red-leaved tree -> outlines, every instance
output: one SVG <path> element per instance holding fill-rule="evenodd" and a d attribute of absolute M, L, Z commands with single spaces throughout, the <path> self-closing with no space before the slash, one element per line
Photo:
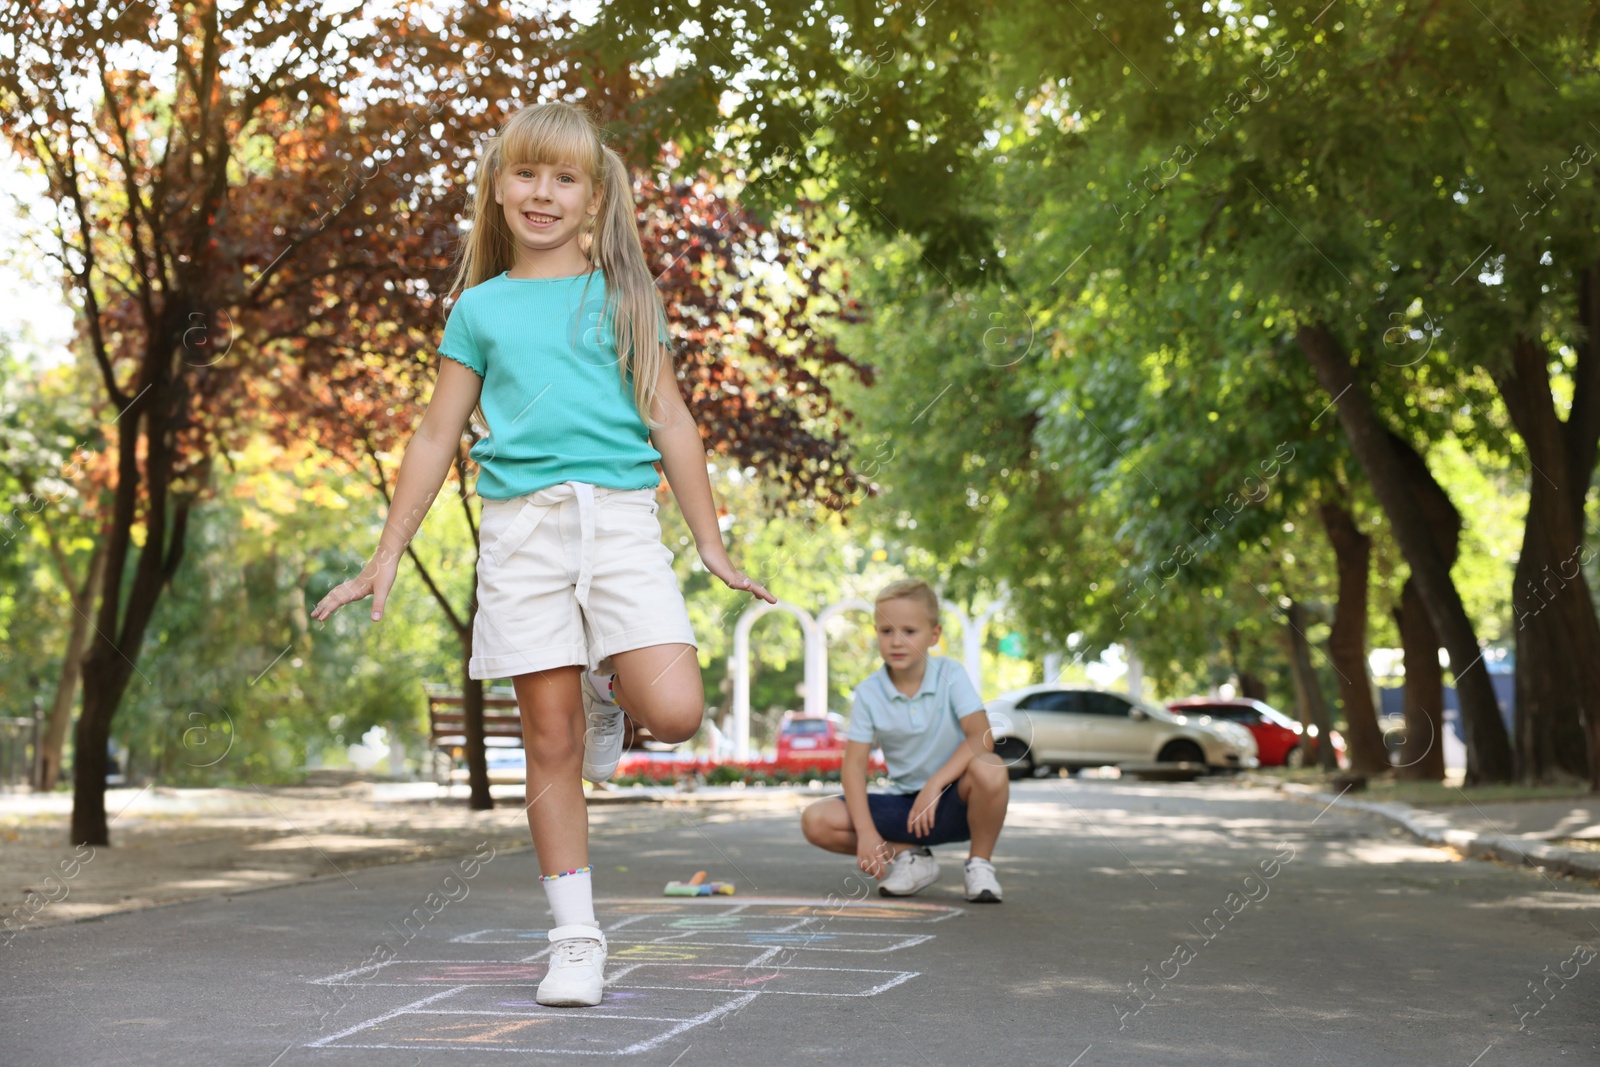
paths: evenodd
<path fill-rule="evenodd" d="M 413 425 L 436 368 L 441 291 L 458 244 L 458 222 L 477 144 L 513 106 L 549 97 L 588 99 L 602 115 L 637 88 L 633 71 L 600 72 L 574 45 L 564 17 L 512 13 L 498 4 L 372 4 L 337 12 L 311 0 L 60 5 L 12 0 L 1 17 L 0 129 L 15 153 L 43 171 L 56 209 L 51 249 L 79 304 L 81 349 L 115 415 L 102 432 L 116 474 L 102 500 L 105 575 L 93 592 L 93 629 L 82 663 L 83 703 L 75 734 L 73 842 L 108 844 L 104 790 L 112 719 L 133 676 L 157 600 L 182 563 L 190 512 L 209 490 L 211 461 L 257 434 L 312 441 L 346 459 L 390 449 Z M 684 259 L 663 277 L 679 320 L 701 332 L 685 339 L 684 377 L 714 447 L 778 473 L 799 490 L 842 502 L 851 495 L 848 459 L 833 430 L 822 373 L 840 357 L 799 318 L 759 342 L 743 338 L 750 360 L 734 367 L 717 349 L 732 331 L 724 293 L 694 291 L 714 279 L 708 262 L 737 273 L 737 255 L 717 260 L 715 206 L 670 230 Z M 681 207 L 663 191 L 653 226 Z M 669 242 L 652 237 L 652 255 L 673 254 Z M 451 621 L 470 630 L 471 605 Z"/>

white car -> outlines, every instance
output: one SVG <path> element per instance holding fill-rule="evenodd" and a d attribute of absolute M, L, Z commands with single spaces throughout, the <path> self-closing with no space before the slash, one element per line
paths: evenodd
<path fill-rule="evenodd" d="M 1212 770 L 1253 769 L 1259 765 L 1257 746 L 1249 731 L 1236 723 L 1177 714 L 1123 694 L 1085 687 L 1035 685 L 1004 694 L 986 703 L 997 754 L 1007 763 L 1013 778 L 1031 777 L 1038 769 L 1146 765 L 1154 762 L 1198 764 Z"/>

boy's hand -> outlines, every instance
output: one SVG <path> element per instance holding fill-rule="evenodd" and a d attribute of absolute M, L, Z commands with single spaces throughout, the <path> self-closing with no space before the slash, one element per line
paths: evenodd
<path fill-rule="evenodd" d="M 875 833 L 870 835 L 858 834 L 857 856 L 859 869 L 880 881 L 887 874 L 887 863 L 892 854 L 885 840 Z"/>
<path fill-rule="evenodd" d="M 937 787 L 931 782 L 923 787 L 914 799 L 907 826 L 908 832 L 914 837 L 921 837 L 931 833 L 934 826 L 937 807 L 943 791 L 943 787 Z"/>
<path fill-rule="evenodd" d="M 360 575 L 341 584 L 329 592 L 311 612 L 311 617 L 323 622 L 345 604 L 360 600 L 370 595 L 374 598 L 372 617 L 375 621 L 381 618 L 388 594 L 394 582 L 398 568 L 398 556 L 394 556 L 380 563 L 376 557 L 367 563 Z"/>

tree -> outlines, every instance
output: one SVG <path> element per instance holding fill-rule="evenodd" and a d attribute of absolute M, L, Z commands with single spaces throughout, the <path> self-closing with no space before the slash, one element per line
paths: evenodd
<path fill-rule="evenodd" d="M 1407 477 L 1419 468 L 1388 450 L 1397 439 L 1419 457 L 1427 448 L 1419 416 L 1437 418 L 1487 371 L 1516 423 L 1530 462 L 1543 471 L 1552 446 L 1581 467 L 1530 504 L 1528 534 L 1535 573 L 1548 564 L 1561 576 L 1545 590 L 1560 603 L 1531 617 L 1519 645 L 1530 726 L 1539 736 L 1568 737 L 1572 721 L 1587 725 L 1589 778 L 1600 787 L 1600 714 L 1588 665 L 1600 661 L 1591 626 L 1592 602 L 1567 561 L 1581 546 L 1559 493 L 1587 487 L 1593 464 L 1584 296 L 1600 244 L 1589 149 L 1567 144 L 1600 93 L 1591 21 L 1584 6 L 1421 9 L 1370 4 L 1130 6 L 1094 19 L 1063 18 L 1049 5 L 1025 3 L 998 20 L 965 3 L 880 13 L 836 5 L 797 24 L 773 25 L 758 4 L 727 3 L 702 18 L 703 39 L 653 33 L 646 0 L 610 4 L 605 30 L 633 49 L 671 43 L 689 54 L 662 90 L 687 124 L 735 141 L 755 164 L 798 179 L 827 175 L 869 228 L 910 238 L 931 267 L 952 280 L 1007 276 L 1019 246 L 1065 265 L 1093 250 L 1079 278 L 1105 266 L 1145 268 L 1150 303 L 1186 298 L 1203 307 L 1240 288 L 1287 326 L 1324 387 L 1393 527 L 1435 631 L 1448 648 L 1468 730 L 1469 780 L 1504 780 L 1513 770 L 1510 746 L 1481 661 L 1482 647 L 1417 503 L 1437 487 Z M 993 207 L 1018 159 L 1048 160 L 1070 210 L 1035 219 L 1025 246 L 997 240 Z M 1557 375 L 1577 402 L 1565 431 L 1521 368 Z M 1524 778 L 1560 772 L 1552 746 L 1523 744 L 1519 758 Z M 741 93 L 732 115 L 709 122 L 715 87 L 737 76 Z M 1383 344 L 1397 337 L 1429 337 L 1428 354 Z M 1038 309 L 1067 305 L 1071 291 L 1033 296 Z"/>
<path fill-rule="evenodd" d="M 1367 662 L 1368 589 L 1372 538 L 1362 530 L 1344 502 L 1329 498 L 1317 508 L 1337 561 L 1339 592 L 1329 640 L 1330 654 L 1337 667 L 1340 692 L 1347 723 L 1347 740 L 1353 770 L 1359 774 L 1375 774 L 1389 770 L 1389 758 L 1378 726 Z"/>
<path fill-rule="evenodd" d="M 82 5 L 57 13 L 21 2 L 8 11 L 11 62 L 0 69 L 5 135 L 16 153 L 42 168 L 58 210 L 54 252 L 82 308 L 82 344 L 117 415 L 115 479 L 108 492 L 105 572 L 84 669 L 84 702 L 77 729 L 73 841 L 103 845 L 108 839 L 103 797 L 107 738 L 160 593 L 181 565 L 190 513 L 207 486 L 213 455 L 251 429 L 259 410 L 293 399 L 277 390 L 280 362 L 340 329 L 374 320 L 395 307 L 417 276 L 413 260 L 436 244 L 424 223 L 432 204 L 376 195 L 370 175 L 349 176 L 348 166 L 434 165 L 447 159 L 414 124 L 420 95 L 405 68 L 392 65 L 395 44 L 411 44 L 437 77 L 439 111 L 450 88 L 472 83 L 488 31 L 512 29 L 488 11 L 466 11 L 454 35 L 435 36 L 402 18 L 380 18 L 363 34 L 360 11 L 334 13 L 310 4 L 230 9 L 200 3 L 159 12 L 149 5 Z M 116 64 L 131 53 L 175 72 L 172 86 Z M 352 86 L 365 90 L 363 109 L 349 117 L 342 111 Z M 527 38 L 548 40 L 547 26 L 534 24 Z M 335 199 L 326 195 L 342 171 L 346 179 Z"/>
<path fill-rule="evenodd" d="M 564 18 L 514 17 L 497 5 L 470 3 L 443 16 L 421 8 L 332 10 L 310 2 L 224 8 L 200 1 L 158 11 L 151 4 L 85 4 L 57 12 L 23 1 L 7 8 L 9 62 L 0 68 L 0 128 L 17 154 L 42 169 L 58 207 L 52 249 L 81 307 L 81 347 L 118 419 L 107 443 L 115 471 L 104 500 L 106 562 L 83 671 L 84 701 L 77 728 L 73 841 L 107 844 L 104 790 L 107 739 L 161 593 L 182 565 L 191 511 L 207 492 L 214 458 L 256 433 L 333 442 L 349 427 L 317 421 L 329 408 L 310 386 L 348 390 L 353 401 L 380 404 L 398 366 L 415 378 L 430 364 L 440 318 L 437 296 L 455 250 L 457 219 L 476 141 L 495 127 L 504 109 L 547 93 L 584 94 L 600 101 L 637 91 L 628 68 L 603 77 L 571 43 Z M 823 482 L 849 477 L 832 441 L 797 462 Z M 773 453 L 807 424 L 787 414 L 787 433 L 768 437 L 760 420 L 743 419 L 743 427 Z M 144 72 L 172 69 L 171 85 Z"/>

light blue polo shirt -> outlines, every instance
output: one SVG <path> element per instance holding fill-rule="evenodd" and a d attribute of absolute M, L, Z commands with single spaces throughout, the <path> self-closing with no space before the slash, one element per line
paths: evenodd
<path fill-rule="evenodd" d="M 909 697 L 900 692 L 889 678 L 887 666 L 882 667 L 855 688 L 846 739 L 850 741 L 875 742 L 881 747 L 894 789 L 916 794 L 966 739 L 959 719 L 985 708 L 961 664 L 946 657 L 934 656 L 929 658 L 918 693 Z"/>
<path fill-rule="evenodd" d="M 612 330 L 603 321 L 606 287 L 603 273 L 597 270 L 585 275 L 545 279 L 514 279 L 504 273 L 463 291 L 450 312 L 439 349 L 442 355 L 468 366 L 483 379 L 480 402 L 490 433 L 469 452 L 480 468 L 475 490 L 485 499 L 508 499 L 571 480 L 622 490 L 659 486 L 655 464 L 660 459 L 634 403 L 631 381 L 619 374 Z"/>

